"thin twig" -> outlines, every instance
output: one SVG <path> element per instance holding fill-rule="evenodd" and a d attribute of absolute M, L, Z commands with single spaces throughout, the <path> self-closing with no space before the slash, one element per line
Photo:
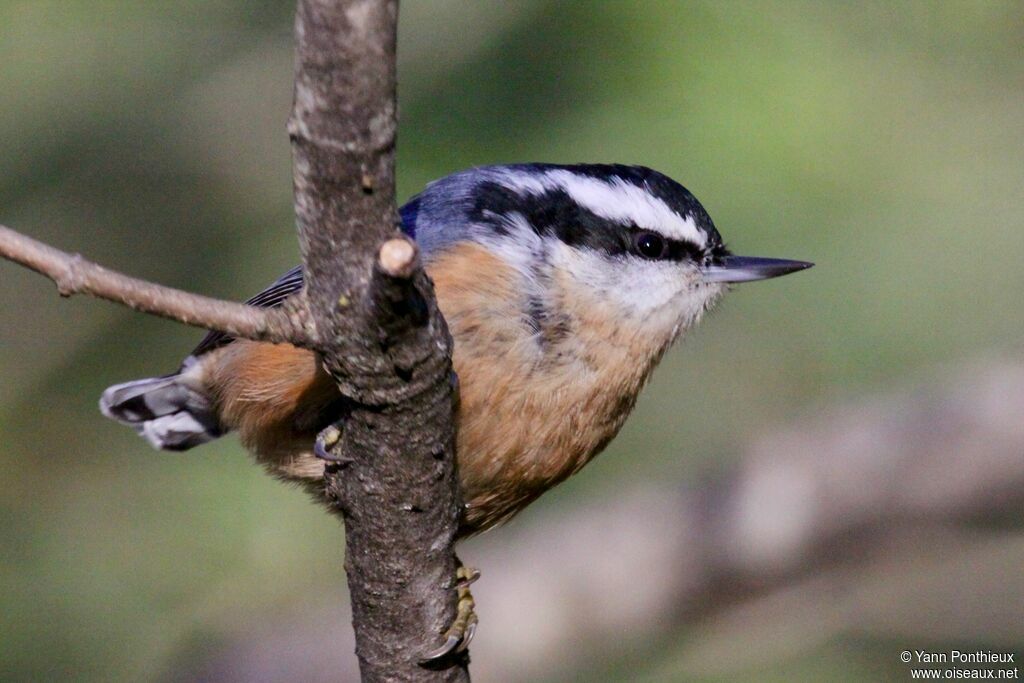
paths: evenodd
<path fill-rule="evenodd" d="M 6 227 L 0 225 L 0 256 L 46 276 L 54 282 L 61 296 L 68 297 L 77 294 L 86 294 L 124 305 L 135 310 L 178 321 L 189 325 L 222 332 L 241 338 L 278 343 L 286 342 L 300 347 L 315 348 L 315 338 L 302 300 L 294 300 L 279 309 L 265 309 L 190 293 L 121 274 L 84 259 L 81 255 L 64 252 Z"/>

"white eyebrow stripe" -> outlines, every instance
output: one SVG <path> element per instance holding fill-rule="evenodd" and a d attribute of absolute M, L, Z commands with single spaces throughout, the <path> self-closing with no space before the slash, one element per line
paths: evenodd
<path fill-rule="evenodd" d="M 543 194 L 556 186 L 552 183 L 546 181 L 549 180 L 544 176 L 529 174 L 519 171 L 510 171 L 507 169 L 498 169 L 500 179 L 503 184 L 521 195 L 528 194 L 536 195 Z"/>
<path fill-rule="evenodd" d="M 599 179 L 575 174 L 564 169 L 546 172 L 545 178 L 565 190 L 575 201 L 601 217 L 626 223 L 634 223 L 639 227 L 654 230 L 671 239 L 685 240 L 704 248 L 707 244 L 707 237 L 690 216 L 680 216 L 663 201 L 642 188 L 621 179 L 616 179 L 609 183 Z"/>

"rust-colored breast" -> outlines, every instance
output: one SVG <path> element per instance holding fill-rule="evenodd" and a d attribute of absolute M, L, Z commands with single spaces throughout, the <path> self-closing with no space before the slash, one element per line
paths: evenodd
<path fill-rule="evenodd" d="M 527 318 L 529 289 L 519 273 L 484 248 L 469 244 L 456 247 L 430 267 L 439 302 L 455 340 L 454 365 L 460 379 L 458 450 L 460 478 L 468 505 L 465 532 L 476 532 L 508 518 L 551 487 L 577 471 L 607 444 L 621 426 L 658 355 L 657 341 L 620 328 L 586 292 L 568 279 L 553 279 L 550 305 L 558 310 L 559 335 L 554 337 L 535 327 Z"/>
<path fill-rule="evenodd" d="M 466 243 L 451 248 L 428 265 L 439 303 L 454 337 L 454 366 L 461 382 L 457 448 L 459 475 L 468 507 L 463 534 L 478 532 L 509 518 L 549 488 L 576 472 L 604 447 L 622 425 L 642 385 L 666 343 L 621 326 L 607 306 L 563 274 L 546 281 L 547 305 L 557 311 L 557 335 L 540 328 L 530 314 L 530 284 L 522 275 L 482 246 Z M 304 482 L 318 492 L 324 464 L 312 456 L 313 439 L 332 403 L 338 400 L 337 390 L 312 353 L 292 346 L 236 341 L 206 358 L 206 378 L 215 396 L 223 424 L 239 430 L 243 442 L 271 472 L 285 479 Z"/>

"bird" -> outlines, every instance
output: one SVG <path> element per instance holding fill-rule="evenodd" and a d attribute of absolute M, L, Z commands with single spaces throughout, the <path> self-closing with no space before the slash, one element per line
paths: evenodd
<path fill-rule="evenodd" d="M 436 180 L 400 208 L 401 230 L 417 244 L 453 340 L 453 365 L 458 387 L 457 469 L 464 508 L 458 536 L 470 536 L 507 521 L 542 494 L 581 469 L 608 445 L 623 425 L 651 373 L 672 343 L 694 327 L 733 284 L 777 277 L 813 266 L 805 261 L 735 256 L 726 246 L 703 205 L 681 184 L 650 168 L 632 165 L 527 163 L 476 167 Z M 131 427 L 157 449 L 182 452 L 237 430 L 243 444 L 274 477 L 300 484 L 327 503 L 323 482 L 325 460 L 315 447 L 318 433 L 344 418 L 347 402 L 312 351 L 289 345 L 249 341 L 211 331 L 171 374 L 113 385 L 101 395 L 101 413 Z M 256 307 L 275 307 L 304 288 L 303 270 L 297 266 L 247 302 Z"/>

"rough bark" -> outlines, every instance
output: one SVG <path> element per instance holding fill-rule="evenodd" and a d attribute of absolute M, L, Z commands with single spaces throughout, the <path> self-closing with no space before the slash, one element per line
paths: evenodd
<path fill-rule="evenodd" d="M 415 260 L 415 249 L 402 250 L 394 194 L 394 175 L 397 2 L 384 0 L 299 0 L 296 21 L 296 62 L 294 108 L 288 127 L 293 146 L 295 199 L 299 233 L 308 282 L 307 296 L 320 341 L 323 363 L 354 404 L 330 453 L 336 463 L 329 466 L 326 487 L 346 519 L 346 560 L 358 655 L 364 680 L 469 680 L 464 657 L 431 671 L 417 664 L 454 618 L 454 541 L 460 512 L 455 475 L 450 336 L 434 301 L 431 283 Z"/>
<path fill-rule="evenodd" d="M 81 292 L 121 303 L 134 309 L 256 341 L 288 342 L 317 351 L 353 408 L 343 423 L 331 429 L 339 437 L 331 447 L 326 486 L 346 520 L 346 560 L 361 675 L 367 681 L 468 681 L 468 656 L 457 656 L 427 669 L 418 663 L 421 657 L 438 646 L 456 612 L 454 543 L 461 509 L 455 472 L 451 340 L 414 246 L 399 232 L 394 187 L 397 1 L 393 0 L 299 0 L 297 12 L 294 108 L 288 127 L 293 146 L 295 207 L 307 286 L 305 292 L 272 311 L 195 295 L 121 275 L 0 226 L 0 255 L 50 277 L 64 296 Z"/>

